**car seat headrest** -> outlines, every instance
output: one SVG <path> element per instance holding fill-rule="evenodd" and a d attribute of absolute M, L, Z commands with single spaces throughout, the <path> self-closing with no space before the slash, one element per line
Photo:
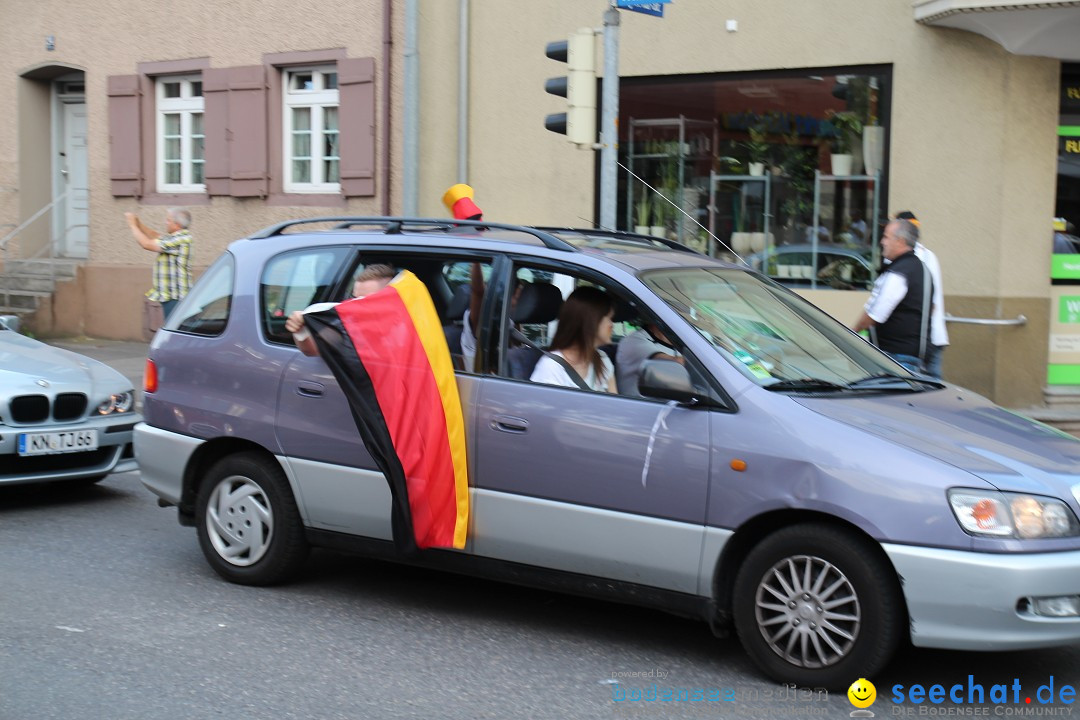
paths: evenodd
<path fill-rule="evenodd" d="M 545 323 L 553 321 L 557 318 L 563 299 L 560 291 L 554 284 L 543 282 L 523 283 L 521 291 L 516 303 L 511 310 L 511 319 L 514 323 L 529 324 Z"/>
<path fill-rule="evenodd" d="M 637 309 L 633 303 L 613 295 L 612 297 L 614 309 L 613 323 L 626 322 L 637 319 L 639 314 Z"/>
<path fill-rule="evenodd" d="M 446 312 L 448 322 L 453 322 L 462 320 L 465 312 L 469 307 L 470 302 L 471 288 L 470 284 L 463 284 L 456 288 L 448 304 Z"/>

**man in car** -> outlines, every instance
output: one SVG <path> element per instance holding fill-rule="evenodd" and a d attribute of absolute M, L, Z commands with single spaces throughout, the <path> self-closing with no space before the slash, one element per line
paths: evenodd
<path fill-rule="evenodd" d="M 914 253 L 920 231 L 909 219 L 893 219 L 886 227 L 881 243 L 883 258 L 889 261 L 875 282 L 870 299 L 853 327 L 858 332 L 868 330 L 872 342 L 906 368 L 917 373 L 923 372 L 929 341 L 933 283 L 925 266 Z"/>
<path fill-rule="evenodd" d="M 368 266 L 355 278 L 352 293 L 353 299 L 361 298 L 374 293 L 387 286 L 396 275 L 394 268 L 386 264 L 373 264 Z M 319 355 L 318 349 L 304 320 L 304 313 L 327 309 L 338 303 L 318 303 L 308 307 L 303 311 L 293 311 L 286 321 L 285 329 L 293 334 L 293 338 L 296 345 L 305 355 L 313 357 Z"/>
<path fill-rule="evenodd" d="M 683 358 L 672 346 L 663 331 L 653 323 L 646 323 L 643 328 L 639 329 L 623 338 L 617 345 L 616 358 L 616 371 L 617 389 L 620 394 L 641 397 L 638 384 L 645 360 L 654 359 L 668 360 L 683 363 Z"/>

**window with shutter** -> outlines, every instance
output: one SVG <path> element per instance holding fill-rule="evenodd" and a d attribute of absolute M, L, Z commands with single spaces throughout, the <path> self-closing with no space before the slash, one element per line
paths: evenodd
<path fill-rule="evenodd" d="M 109 148 L 111 191 L 114 196 L 141 196 L 143 192 L 141 165 L 141 139 L 140 104 L 141 96 L 138 75 L 108 76 L 107 83 L 110 144 Z"/>
<path fill-rule="evenodd" d="M 156 123 L 156 186 L 159 192 L 200 193 L 205 191 L 204 176 L 204 113 L 203 84 L 201 75 L 187 76 L 162 76 L 155 79 Z"/>
<path fill-rule="evenodd" d="M 375 67 L 374 58 L 345 58 L 337 63 L 342 123 L 341 137 L 340 176 L 341 192 L 346 196 L 373 196 L 375 192 L 375 154 L 376 146 L 375 123 Z"/>
<path fill-rule="evenodd" d="M 283 71 L 283 190 L 289 193 L 338 193 L 340 189 L 339 92 L 336 65 L 304 68 L 288 68 Z"/>

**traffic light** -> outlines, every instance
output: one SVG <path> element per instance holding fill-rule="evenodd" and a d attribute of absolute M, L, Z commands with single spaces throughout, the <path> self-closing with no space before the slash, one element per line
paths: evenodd
<path fill-rule="evenodd" d="M 545 119 L 545 128 L 554 132 L 565 134 L 570 142 L 590 148 L 596 141 L 596 118 L 597 100 L 596 95 L 595 34 L 591 28 L 578 28 L 568 40 L 548 43 L 546 47 L 546 57 L 567 63 L 567 76 L 550 78 L 545 83 L 545 91 L 567 99 L 567 112 L 547 115 Z"/>

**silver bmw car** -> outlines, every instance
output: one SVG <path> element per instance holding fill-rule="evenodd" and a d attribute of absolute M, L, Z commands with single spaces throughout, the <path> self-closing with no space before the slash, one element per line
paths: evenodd
<path fill-rule="evenodd" d="M 50 346 L 12 330 L 13 318 L 0 318 L 0 485 L 58 481 L 94 483 L 111 473 L 133 470 L 137 467 L 132 449 L 132 429 L 142 418 L 135 410 L 135 395 L 128 379 L 105 364 L 70 351 Z"/>

